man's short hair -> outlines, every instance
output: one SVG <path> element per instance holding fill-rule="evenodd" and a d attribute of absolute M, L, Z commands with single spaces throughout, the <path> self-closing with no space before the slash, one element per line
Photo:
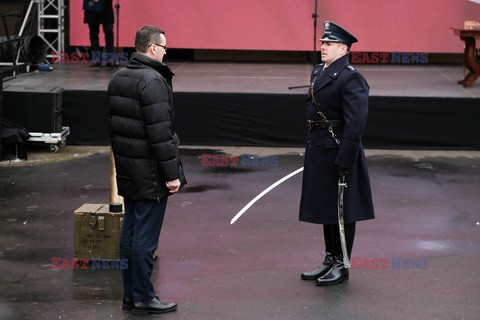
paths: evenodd
<path fill-rule="evenodd" d="M 137 31 L 135 39 L 135 47 L 136 51 L 142 53 L 146 53 L 149 45 L 153 43 L 159 44 L 160 40 L 160 35 L 165 33 L 164 31 L 152 25 L 145 25 Z"/>

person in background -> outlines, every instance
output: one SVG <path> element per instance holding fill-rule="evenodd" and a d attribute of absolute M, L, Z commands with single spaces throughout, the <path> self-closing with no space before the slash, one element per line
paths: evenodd
<path fill-rule="evenodd" d="M 102 61 L 98 57 L 102 56 L 95 53 L 101 52 L 99 42 L 99 35 L 100 25 L 102 25 L 103 31 L 105 36 L 106 50 L 107 53 L 114 53 L 114 36 L 113 32 L 114 16 L 112 2 L 112 0 L 84 0 L 83 8 L 84 10 L 84 23 L 87 23 L 89 27 L 89 34 L 91 46 L 90 51 L 90 55 L 92 59 L 90 66 L 93 67 L 99 67 L 102 65 Z M 106 66 L 112 66 L 112 62 L 110 61 L 106 62 Z"/>

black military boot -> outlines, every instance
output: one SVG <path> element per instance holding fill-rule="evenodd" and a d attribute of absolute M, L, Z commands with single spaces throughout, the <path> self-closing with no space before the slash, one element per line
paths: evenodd
<path fill-rule="evenodd" d="M 301 278 L 304 280 L 315 280 L 320 277 L 327 273 L 331 268 L 333 265 L 334 261 L 334 257 L 331 253 L 327 252 L 326 251 L 326 256 L 321 266 L 314 270 L 309 272 L 305 272 L 301 274 Z"/>
<path fill-rule="evenodd" d="M 324 260 L 321 266 L 314 270 L 309 272 L 305 272 L 301 274 L 301 279 L 306 280 L 315 280 L 321 276 L 328 272 L 333 265 L 334 260 L 333 249 L 334 251 L 335 232 L 335 228 L 334 230 L 335 225 L 324 224 L 323 226 L 326 255 Z"/>
<path fill-rule="evenodd" d="M 332 229 L 335 239 L 333 243 L 334 260 L 332 268 L 325 274 L 317 279 L 316 284 L 320 286 L 335 285 L 349 280 L 349 272 L 348 268 L 345 268 L 343 260 L 343 255 L 341 247 L 340 236 L 338 225 L 334 225 L 335 229 Z M 355 231 L 356 223 L 348 223 L 344 225 L 345 232 L 345 236 L 347 251 L 350 259 L 353 246 Z"/>
<path fill-rule="evenodd" d="M 317 279 L 316 282 L 317 285 L 322 286 L 333 285 L 341 283 L 345 281 L 348 281 L 349 277 L 349 269 L 345 268 L 343 260 L 343 256 L 334 256 L 334 262 L 332 268 L 325 274 Z"/>

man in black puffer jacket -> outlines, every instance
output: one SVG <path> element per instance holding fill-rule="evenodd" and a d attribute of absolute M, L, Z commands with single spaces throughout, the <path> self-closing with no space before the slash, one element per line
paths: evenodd
<path fill-rule="evenodd" d="M 118 193 L 124 197 L 125 209 L 120 246 L 120 259 L 128 259 L 128 268 L 122 271 L 124 292 L 123 309 L 130 309 L 137 314 L 170 312 L 177 308 L 176 303 L 162 303 L 157 297 L 150 279 L 154 262 L 152 254 L 156 249 L 166 207 L 168 195 L 177 192 L 185 182 L 178 149 L 179 140 L 175 132 L 175 117 L 172 96 L 172 71 L 162 62 L 167 49 L 165 33 L 154 26 L 148 25 L 141 28 L 136 34 L 135 43 L 136 53 L 132 54 L 129 65 L 115 73 L 110 82 L 108 88 L 110 111 L 110 138 L 116 166 Z"/>

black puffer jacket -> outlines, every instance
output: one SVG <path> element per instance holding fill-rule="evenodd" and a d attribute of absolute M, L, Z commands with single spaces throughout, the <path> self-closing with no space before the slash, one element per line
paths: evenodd
<path fill-rule="evenodd" d="M 108 88 L 110 111 L 110 138 L 115 160 L 119 195 L 132 200 L 148 200 L 159 199 L 169 194 L 164 182 L 180 178 L 182 185 L 186 183 L 183 173 L 178 148 L 179 140 L 175 132 L 174 123 L 175 119 L 171 83 L 173 72 L 164 64 L 141 54 L 133 53 L 129 65 L 115 73 L 110 82 Z"/>

